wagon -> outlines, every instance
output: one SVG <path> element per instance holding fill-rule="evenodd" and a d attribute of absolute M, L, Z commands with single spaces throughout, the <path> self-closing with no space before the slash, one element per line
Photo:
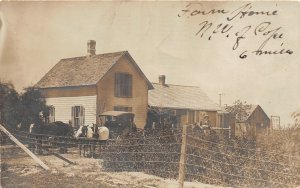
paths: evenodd
<path fill-rule="evenodd" d="M 127 136 L 129 133 L 137 131 L 136 130 L 136 126 L 134 122 L 134 113 L 130 112 L 120 111 L 107 111 L 99 115 L 101 122 L 101 124 L 105 126 L 109 129 L 110 135 L 109 137 L 113 139 L 114 138 Z"/>

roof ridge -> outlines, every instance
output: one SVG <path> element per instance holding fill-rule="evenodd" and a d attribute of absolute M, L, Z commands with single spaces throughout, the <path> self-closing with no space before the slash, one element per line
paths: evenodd
<path fill-rule="evenodd" d="M 74 86 L 96 85 L 106 74 L 108 72 L 124 57 L 129 58 L 128 62 L 133 65 L 138 72 L 146 81 L 149 89 L 153 89 L 153 87 L 142 71 L 140 69 L 131 56 L 128 51 L 119 51 L 117 52 L 113 52 L 94 55 L 88 59 L 86 56 L 67 58 L 62 59 L 51 68 L 38 82 L 35 86 L 42 88 L 59 87 Z M 83 63 L 87 61 L 89 63 Z"/>
<path fill-rule="evenodd" d="M 192 87 L 201 89 L 201 87 L 199 86 L 194 86 L 186 85 L 172 84 L 164 84 L 168 86 L 168 85 L 175 86 L 189 87 Z M 150 82 L 153 84 L 162 85 L 160 83 Z"/>
<path fill-rule="evenodd" d="M 119 53 L 122 54 L 128 53 L 128 51 L 126 50 L 122 51 L 110 52 L 98 54 L 93 55 L 93 58 L 95 56 L 106 55 Z M 82 58 L 86 58 L 88 56 L 84 55 L 86 56 L 79 56 L 75 57 L 63 58 L 61 60 L 76 59 Z"/>

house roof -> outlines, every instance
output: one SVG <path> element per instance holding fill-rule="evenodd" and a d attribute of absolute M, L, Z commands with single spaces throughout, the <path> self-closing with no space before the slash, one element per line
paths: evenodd
<path fill-rule="evenodd" d="M 65 87 L 74 86 L 83 86 L 94 85 L 98 83 L 104 76 L 118 61 L 121 57 L 126 56 L 130 59 L 130 61 L 133 65 L 146 81 L 149 89 L 153 89 L 152 85 L 143 73 L 130 55 L 127 51 L 123 51 L 119 52 L 109 53 L 94 55 L 89 57 L 85 56 L 62 59 L 38 82 L 35 86 L 41 88 Z"/>
<path fill-rule="evenodd" d="M 172 85 L 171 84 L 165 85 L 153 83 L 154 89 L 149 91 L 148 102 L 149 100 L 149 106 L 151 106 L 163 108 L 186 109 L 202 110 L 215 111 L 219 110 L 219 106 L 210 99 L 208 97 L 199 87 L 192 86 Z"/>

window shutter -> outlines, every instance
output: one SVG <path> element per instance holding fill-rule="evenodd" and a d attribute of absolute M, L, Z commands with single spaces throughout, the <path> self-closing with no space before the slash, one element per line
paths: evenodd
<path fill-rule="evenodd" d="M 79 108 L 79 122 L 80 126 L 81 126 L 85 125 L 83 123 L 83 110 L 81 105 Z"/>
<path fill-rule="evenodd" d="M 80 125 L 84 125 L 85 123 L 85 110 L 83 106 L 80 106 Z"/>
<path fill-rule="evenodd" d="M 115 76 L 115 96 L 118 96 L 116 97 L 120 96 L 120 74 L 116 73 Z"/>
<path fill-rule="evenodd" d="M 128 75 L 128 88 L 129 92 L 128 90 L 128 96 L 131 97 L 132 95 L 132 75 Z"/>
<path fill-rule="evenodd" d="M 115 88 L 115 97 L 119 96 L 117 94 L 118 83 L 117 82 L 117 73 L 115 73 L 115 86 L 114 84 Z"/>
<path fill-rule="evenodd" d="M 71 113 L 71 121 L 73 128 L 74 126 L 74 120 L 75 112 L 75 108 L 76 107 L 72 106 Z"/>
<path fill-rule="evenodd" d="M 115 96 L 118 97 L 131 97 L 132 95 L 132 75 L 125 73 L 115 73 Z"/>
<path fill-rule="evenodd" d="M 85 124 L 85 109 L 86 108 L 82 107 L 83 111 L 82 109 L 83 113 L 83 124 Z"/>
<path fill-rule="evenodd" d="M 55 122 L 55 108 L 53 105 L 51 108 L 51 122 Z"/>

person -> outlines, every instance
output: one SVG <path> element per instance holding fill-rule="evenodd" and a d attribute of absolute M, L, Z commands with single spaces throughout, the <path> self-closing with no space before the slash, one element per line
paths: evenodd
<path fill-rule="evenodd" d="M 209 117 L 207 114 L 204 118 L 204 124 L 210 126 L 210 122 Z"/>

